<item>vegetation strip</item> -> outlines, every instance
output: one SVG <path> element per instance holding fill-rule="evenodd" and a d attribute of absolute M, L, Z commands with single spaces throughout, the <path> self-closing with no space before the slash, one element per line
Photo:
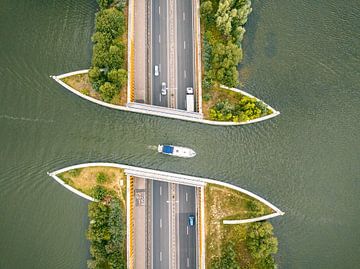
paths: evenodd
<path fill-rule="evenodd" d="M 238 77 L 238 66 L 242 59 L 243 55 L 241 44 L 245 31 L 244 26 L 251 11 L 251 4 L 250 0 L 202 0 L 200 9 L 201 17 L 203 60 L 204 75 L 202 84 L 203 88 L 203 112 L 206 119 L 221 121 L 246 122 L 273 114 L 273 110 L 260 100 L 240 93 L 234 93 L 221 89 L 221 85 L 225 85 L 229 87 L 238 87 L 240 84 Z"/>
<path fill-rule="evenodd" d="M 243 219 L 256 218 L 260 216 L 270 214 L 274 210 L 257 200 L 240 192 L 225 187 L 212 184 L 208 184 L 205 188 L 206 244 L 206 268 L 222 269 L 223 268 L 270 268 L 275 268 L 275 264 L 273 256 L 277 251 L 277 239 L 273 236 L 272 225 L 268 222 L 256 222 L 248 224 L 234 225 L 227 225 L 223 224 L 223 220 L 232 218 Z"/>
<path fill-rule="evenodd" d="M 91 244 L 90 251 L 92 259 L 88 261 L 88 269 L 105 268 L 117 269 L 126 267 L 126 180 L 123 169 L 108 167 L 86 167 L 67 170 L 57 175 L 61 180 L 73 188 L 90 196 L 97 201 L 89 204 L 89 219 L 90 221 L 87 236 Z"/>

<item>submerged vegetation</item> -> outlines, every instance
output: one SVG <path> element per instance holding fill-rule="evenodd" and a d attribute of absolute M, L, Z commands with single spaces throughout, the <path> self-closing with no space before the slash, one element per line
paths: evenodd
<path fill-rule="evenodd" d="M 126 30 L 126 17 L 125 13 L 126 5 L 126 1 L 122 0 L 98 0 L 100 11 L 96 14 L 95 25 L 95 32 L 92 37 L 93 44 L 94 42 L 92 61 L 92 66 L 88 74 L 93 87 L 99 94 L 102 100 L 106 102 L 114 102 L 113 100 L 118 95 L 120 91 L 126 91 L 123 89 L 126 85 L 127 81 L 126 58 L 127 43 Z"/>
<path fill-rule="evenodd" d="M 277 240 L 273 234 L 272 225 L 267 221 L 252 223 L 232 225 L 224 225 L 222 220 L 229 219 L 244 219 L 262 216 L 273 213 L 273 210 L 259 201 L 251 197 L 239 192 L 225 187 L 208 184 L 205 189 L 206 241 L 206 268 L 219 269 L 227 268 L 236 269 L 271 269 L 276 267 L 272 254 L 277 253 Z"/>

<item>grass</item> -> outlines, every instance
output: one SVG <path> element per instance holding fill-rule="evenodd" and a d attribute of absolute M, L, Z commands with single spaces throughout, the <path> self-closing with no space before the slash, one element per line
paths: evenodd
<path fill-rule="evenodd" d="M 69 170 L 58 175 L 65 183 L 78 190 L 90 196 L 93 194 L 93 190 L 96 186 L 100 186 L 104 187 L 107 191 L 115 193 L 118 198 L 122 201 L 125 207 L 126 195 L 126 177 L 124 173 L 123 169 L 111 167 L 87 167 L 85 168 Z"/>
<path fill-rule="evenodd" d="M 89 96 L 98 100 L 103 101 L 101 98 L 100 94 L 94 90 L 90 81 L 87 73 L 83 74 L 73 75 L 72 76 L 66 77 L 61 79 L 62 81 L 74 89 L 85 95 Z M 127 100 L 127 89 L 126 84 L 113 98 L 109 103 L 116 105 L 120 105 L 123 106 L 126 104 Z"/>
<path fill-rule="evenodd" d="M 224 187 L 211 184 L 208 184 L 205 188 L 205 201 L 206 245 L 206 268 L 211 268 L 211 262 L 215 257 L 220 257 L 223 244 L 230 241 L 235 242 L 235 251 L 237 254 L 237 260 L 241 267 L 242 268 L 252 268 L 253 262 L 251 255 L 246 246 L 245 241 L 249 224 L 227 225 L 222 224 L 224 219 L 245 219 L 274 213 L 274 211 L 270 208 L 256 199 L 235 190 Z"/>

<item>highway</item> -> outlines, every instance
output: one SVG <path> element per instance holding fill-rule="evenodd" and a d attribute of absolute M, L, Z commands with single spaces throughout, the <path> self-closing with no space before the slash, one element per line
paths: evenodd
<path fill-rule="evenodd" d="M 176 195 L 175 199 L 171 199 L 170 190 L 170 183 L 158 181 L 153 181 L 153 199 L 152 204 L 153 234 L 152 239 L 153 243 L 152 256 L 153 264 L 152 268 L 157 269 L 168 268 L 172 268 L 171 264 L 175 263 L 171 261 L 172 250 L 176 252 L 176 259 L 175 264 L 179 265 L 178 269 L 196 268 L 196 228 L 197 220 L 195 217 L 195 226 L 190 226 L 188 220 L 190 215 L 196 216 L 195 189 L 194 187 L 176 184 Z M 176 203 L 175 210 L 175 223 L 171 223 L 171 200 Z M 171 224 L 175 227 L 175 234 L 172 233 Z M 176 245 L 176 249 L 170 246 Z M 172 245 L 174 238 L 176 242 Z"/>
<path fill-rule="evenodd" d="M 177 0 L 176 3 L 177 37 L 177 94 L 177 108 L 186 110 L 186 87 L 193 87 L 194 82 L 193 73 L 194 73 L 193 42 L 193 21 L 192 0 Z"/>
<path fill-rule="evenodd" d="M 178 247 L 179 254 L 178 254 L 180 265 L 180 269 L 196 268 L 196 228 L 197 220 L 195 216 L 195 226 L 190 226 L 188 219 L 190 215 L 196 216 L 195 191 L 195 187 L 188 186 L 182 185 L 178 185 L 179 191 L 179 218 L 179 249 Z"/>
<path fill-rule="evenodd" d="M 151 0 L 151 18 L 152 27 L 151 25 L 152 53 L 151 57 L 152 61 L 151 65 L 152 75 L 151 74 L 152 82 L 152 105 L 168 107 L 168 95 L 164 96 L 161 95 L 161 84 L 168 81 L 168 72 L 167 67 L 168 63 L 167 56 L 167 0 Z M 159 76 L 155 76 L 154 71 L 155 65 L 159 65 Z"/>
<path fill-rule="evenodd" d="M 168 204 L 169 196 L 169 184 L 166 182 L 157 181 L 153 181 L 153 200 L 152 204 L 153 220 L 153 249 L 152 253 L 153 267 L 151 268 L 162 269 L 170 269 L 170 263 L 169 259 L 170 255 L 169 228 L 169 202 Z"/>
<path fill-rule="evenodd" d="M 186 110 L 186 87 L 193 87 L 194 74 L 193 39 L 193 13 L 191 0 L 176 0 L 175 22 L 176 34 L 176 78 L 177 85 L 175 86 L 177 94 L 176 99 L 176 108 Z M 168 87 L 169 79 L 168 75 L 169 65 L 168 52 L 169 48 L 168 31 L 169 19 L 168 12 L 168 0 L 152 0 L 151 11 L 151 24 L 152 53 L 151 57 L 152 61 L 151 65 L 152 75 L 151 73 L 152 83 L 152 105 L 169 107 L 169 93 L 165 96 L 161 96 L 161 83 L 165 82 Z M 159 66 L 159 76 L 155 76 L 154 70 L 156 64 Z"/>

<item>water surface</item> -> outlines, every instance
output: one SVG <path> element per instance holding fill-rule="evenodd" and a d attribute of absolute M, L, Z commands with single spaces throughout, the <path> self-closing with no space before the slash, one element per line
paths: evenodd
<path fill-rule="evenodd" d="M 0 269 L 28 268 L 45 269 L 85 268 L 89 245 L 85 238 L 87 223 L 87 202 L 67 191 L 47 176 L 46 172 L 74 164 L 92 161 L 108 161 L 225 180 L 259 194 L 285 211 L 286 215 L 272 221 L 280 243 L 277 259 L 280 268 L 355 268 L 360 262 L 359 202 L 360 146 L 359 135 L 360 41 L 360 6 L 358 1 L 350 0 L 345 3 L 334 0 L 307 1 L 254 1 L 253 12 L 249 20 L 244 44 L 245 58 L 240 70 L 241 80 L 247 90 L 281 111 L 281 115 L 269 121 L 241 127 L 217 127 L 110 110 L 90 103 L 70 93 L 50 79 L 49 75 L 87 68 L 91 58 L 91 37 L 96 1 L 44 0 L 20 1 L 0 0 L 0 192 Z M 197 157 L 189 160 L 180 160 L 158 155 L 152 146 L 161 143 L 170 143 L 192 147 L 197 153 Z"/>

